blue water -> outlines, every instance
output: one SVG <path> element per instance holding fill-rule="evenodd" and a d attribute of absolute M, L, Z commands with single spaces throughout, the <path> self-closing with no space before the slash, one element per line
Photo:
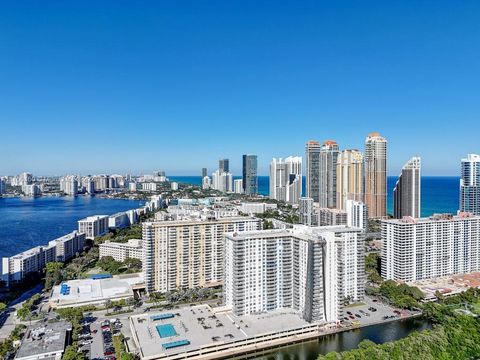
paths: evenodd
<path fill-rule="evenodd" d="M 421 192 L 422 202 L 422 216 L 428 216 L 434 213 L 456 213 L 459 206 L 459 177 L 442 177 L 424 176 L 422 179 L 422 188 Z M 398 177 L 388 177 L 387 186 L 388 184 L 388 212 L 393 214 L 393 189 Z M 201 185 L 202 180 L 200 176 L 179 176 L 177 177 L 168 177 L 173 181 L 197 185 Z M 259 190 L 259 194 L 269 196 L 269 176 L 258 176 Z M 241 177 L 234 177 L 236 179 Z"/>
<path fill-rule="evenodd" d="M 140 207 L 143 203 L 139 201 L 106 199 L 97 197 L 81 196 L 77 197 L 51 197 L 29 198 L 0 198 L 0 257 L 10 256 L 33 247 L 40 245 L 77 229 L 77 221 L 91 215 L 110 215 L 118 212 Z"/>

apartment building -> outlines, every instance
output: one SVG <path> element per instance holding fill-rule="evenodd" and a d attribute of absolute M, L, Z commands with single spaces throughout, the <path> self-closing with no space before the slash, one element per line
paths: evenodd
<path fill-rule="evenodd" d="M 455 216 L 448 214 L 440 214 L 425 218 L 415 219 L 411 217 L 404 217 L 403 219 L 387 220 L 382 221 L 382 237 L 383 241 L 381 274 L 383 278 L 406 281 L 411 281 L 427 279 L 455 274 L 480 271 L 480 217 L 469 213 L 460 213 Z"/>
<path fill-rule="evenodd" d="M 364 293 L 364 251 L 362 230 L 344 226 L 322 227 L 312 227 L 299 225 L 290 230 L 266 230 L 238 233 L 232 232 L 225 234 L 225 270 L 224 297 L 225 305 L 232 308 L 236 315 L 244 315 L 284 308 L 296 309 L 300 316 L 309 322 L 332 321 L 342 317 L 345 303 L 362 300 Z"/>
<path fill-rule="evenodd" d="M 86 234 L 86 238 L 92 240 L 99 236 L 102 236 L 108 233 L 109 227 L 109 216 L 105 215 L 94 215 L 96 216 L 91 216 L 84 219 L 78 221 L 78 228 L 79 232 Z"/>
<path fill-rule="evenodd" d="M 143 260 L 143 251 L 142 240 L 138 239 L 130 239 L 127 243 L 123 243 L 113 242 L 107 241 L 99 245 L 99 258 L 111 256 L 114 260 L 122 262 L 129 258 L 133 258 Z"/>
<path fill-rule="evenodd" d="M 261 220 L 253 217 L 229 217 L 216 219 L 202 220 L 197 218 L 189 220 L 173 221 L 160 221 L 143 223 L 143 244 L 144 258 L 143 265 L 146 287 L 148 292 L 157 291 L 164 292 L 173 290 L 218 285 L 223 283 L 224 253 L 224 245 L 223 234 L 227 232 L 237 232 L 257 230 L 261 228 L 262 224 Z"/>

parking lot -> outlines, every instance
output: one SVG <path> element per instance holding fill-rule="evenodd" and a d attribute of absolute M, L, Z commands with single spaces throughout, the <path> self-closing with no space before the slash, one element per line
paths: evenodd
<path fill-rule="evenodd" d="M 348 306 L 344 310 L 344 317 L 341 319 L 343 324 L 347 325 L 356 325 L 363 326 L 400 318 L 410 316 L 414 313 L 405 310 L 401 311 L 365 295 L 365 298 L 361 304 Z"/>

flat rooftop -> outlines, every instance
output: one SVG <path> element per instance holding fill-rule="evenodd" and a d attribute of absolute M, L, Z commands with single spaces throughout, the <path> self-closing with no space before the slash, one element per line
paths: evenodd
<path fill-rule="evenodd" d="M 427 301 L 436 299 L 435 293 L 438 291 L 444 296 L 454 295 L 465 291 L 472 287 L 475 288 L 480 288 L 480 272 L 473 272 L 475 273 L 453 275 L 442 277 L 415 281 L 406 283 L 409 285 L 418 287 L 424 294 Z"/>
<path fill-rule="evenodd" d="M 213 344 L 217 345 L 255 337 L 259 335 L 300 328 L 312 325 L 301 318 L 298 312 L 290 309 L 281 309 L 256 315 L 235 316 L 232 312 L 227 310 L 223 312 L 218 309 L 213 309 L 207 305 L 200 305 L 196 306 L 180 308 L 167 311 L 147 313 L 131 317 L 132 330 L 139 344 L 144 357 L 163 355 L 167 356 L 182 353 L 186 351 L 195 350 L 205 346 Z M 185 345 L 165 349 L 162 345 L 183 340 Z M 160 337 L 159 331 L 164 335 L 165 331 L 170 334 L 175 334 L 169 337 Z"/>
<path fill-rule="evenodd" d="M 97 302 L 101 302 L 109 299 L 113 300 L 130 297 L 133 297 L 133 291 L 129 281 L 115 278 L 108 278 L 104 279 L 85 279 L 73 280 L 64 282 L 59 286 L 54 287 L 50 300 L 50 304 L 55 307 L 60 307 L 82 305 Z M 62 291 L 62 286 L 68 287 L 68 291 Z"/>
<path fill-rule="evenodd" d="M 69 322 L 61 321 L 60 322 L 35 325 L 28 328 L 23 339 L 20 347 L 16 354 L 15 359 L 30 358 L 36 355 L 40 355 L 50 353 L 56 353 L 63 352 L 65 347 L 66 334 L 67 330 L 71 330 L 71 325 Z"/>

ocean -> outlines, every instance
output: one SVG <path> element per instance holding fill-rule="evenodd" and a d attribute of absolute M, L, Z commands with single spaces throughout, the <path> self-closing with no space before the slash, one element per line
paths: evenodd
<path fill-rule="evenodd" d="M 429 216 L 435 213 L 456 213 L 459 206 L 459 177 L 423 176 L 422 181 L 421 198 L 422 216 Z M 170 176 L 169 179 L 180 183 L 185 183 L 197 185 L 201 185 L 202 181 L 201 176 Z M 387 178 L 388 196 L 388 212 L 393 214 L 393 189 L 397 180 L 397 177 L 392 176 Z M 269 176 L 258 176 L 259 194 L 269 196 Z M 234 177 L 235 180 L 241 177 Z M 305 181 L 302 182 L 305 186 Z"/>
<path fill-rule="evenodd" d="M 51 240 L 78 229 L 77 221 L 90 215 L 110 215 L 118 212 L 140 207 L 144 202 L 137 201 L 84 196 L 76 197 L 50 197 L 28 198 L 0 198 L 0 257 L 13 255 L 39 245 L 46 244 Z"/>

